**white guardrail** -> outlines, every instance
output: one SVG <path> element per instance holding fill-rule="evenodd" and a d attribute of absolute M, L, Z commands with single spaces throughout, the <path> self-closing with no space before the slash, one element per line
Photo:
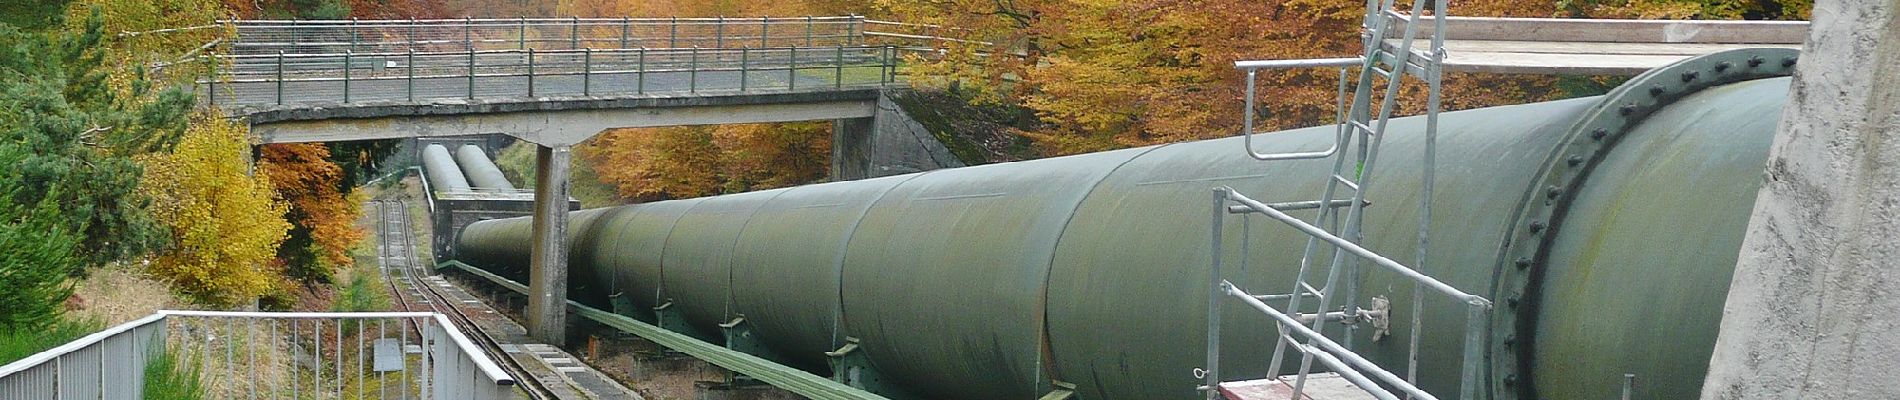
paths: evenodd
<path fill-rule="evenodd" d="M 420 312 L 311 313 L 182 311 L 165 310 L 79 339 L 0 367 L 0 399 L 143 399 L 147 365 L 168 354 L 183 373 L 196 373 L 206 398 L 469 399 L 510 399 L 518 397 L 515 381 L 441 314 Z"/>

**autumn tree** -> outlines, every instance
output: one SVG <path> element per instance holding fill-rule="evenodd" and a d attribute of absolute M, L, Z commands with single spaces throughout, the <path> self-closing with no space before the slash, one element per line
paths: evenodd
<path fill-rule="evenodd" d="M 684 198 L 797 185 L 822 179 L 828 170 L 830 131 L 828 123 L 796 123 L 792 124 L 747 124 L 610 130 L 576 148 L 580 161 L 593 165 L 600 180 L 617 188 L 621 197 L 638 201 Z"/>
<path fill-rule="evenodd" d="M 808 122 L 802 123 L 729 125 L 712 127 L 712 143 L 719 149 L 722 180 L 722 192 L 729 193 L 791 186 L 819 181 L 825 178 L 829 170 L 831 131 L 829 123 Z"/>
<path fill-rule="evenodd" d="M 291 225 L 284 218 L 287 206 L 275 198 L 271 182 L 264 176 L 251 174 L 246 158 L 249 147 L 245 128 L 218 115 L 207 113 L 195 118 L 180 143 L 171 152 L 141 157 L 147 173 L 140 190 L 153 198 L 152 212 L 170 228 L 172 246 L 159 253 L 148 269 L 200 303 L 228 306 L 246 304 L 272 289 L 281 278 L 270 266 Z"/>
<path fill-rule="evenodd" d="M 278 252 L 289 277 L 308 282 L 330 282 L 336 269 L 353 263 L 348 250 L 366 235 L 353 225 L 361 211 L 359 201 L 346 194 L 344 169 L 329 161 L 331 154 L 326 146 L 319 144 L 270 144 L 259 147 L 258 173 L 268 178 L 271 184 L 288 204 L 288 218 L 294 225 Z"/>

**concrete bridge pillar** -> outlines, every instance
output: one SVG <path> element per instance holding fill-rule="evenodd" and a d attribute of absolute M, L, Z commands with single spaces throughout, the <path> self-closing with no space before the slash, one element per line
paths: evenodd
<path fill-rule="evenodd" d="M 1815 2 L 1812 25 L 1801 56 L 1734 273 L 1702 399 L 1900 399 L 1900 275 L 1900 189 L 1900 0 L 1822 0 Z"/>
<path fill-rule="evenodd" d="M 536 161 L 536 185 L 535 189 L 528 305 L 524 311 L 530 335 L 550 345 L 563 346 L 565 339 L 568 244 L 565 239 L 567 227 L 571 147 L 567 145 L 539 146 Z"/>
<path fill-rule="evenodd" d="M 834 120 L 833 127 L 830 170 L 829 175 L 832 181 L 842 181 L 862 179 L 874 176 L 872 161 L 873 139 L 876 132 L 875 118 L 850 118 Z"/>

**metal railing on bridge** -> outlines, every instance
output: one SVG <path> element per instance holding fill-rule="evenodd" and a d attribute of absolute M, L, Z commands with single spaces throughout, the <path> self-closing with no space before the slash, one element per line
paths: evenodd
<path fill-rule="evenodd" d="M 720 48 L 833 47 L 862 45 L 864 18 L 859 16 L 810 16 L 806 17 L 696 18 L 548 18 L 389 20 L 241 20 L 219 21 L 234 26 L 236 35 L 229 49 L 234 54 L 252 55 L 341 53 L 351 51 L 362 53 L 433 52 L 455 52 L 501 50 L 559 50 L 666 48 Z"/>
<path fill-rule="evenodd" d="M 777 92 L 889 85 L 894 82 L 899 59 L 896 49 L 888 46 L 842 46 L 819 48 L 790 47 L 705 49 L 699 48 L 538 50 L 534 49 L 468 50 L 453 52 L 353 52 L 313 54 L 218 55 L 204 60 L 220 64 L 213 76 L 199 82 L 210 94 L 204 97 L 209 104 L 220 106 L 262 106 L 321 103 L 349 103 L 369 100 L 415 102 L 449 99 L 491 99 L 581 96 L 671 94 L 697 94 L 707 92 Z"/>
<path fill-rule="evenodd" d="M 114 327 L 0 367 L 0 398 L 21 400 L 83 398 L 112 399 L 143 399 L 147 365 L 161 356 L 170 357 L 182 373 L 195 374 L 204 385 L 204 397 L 215 398 L 500 399 L 518 398 L 513 380 L 442 314 L 419 312 L 327 313 L 291 313 L 180 311 L 168 310 Z"/>

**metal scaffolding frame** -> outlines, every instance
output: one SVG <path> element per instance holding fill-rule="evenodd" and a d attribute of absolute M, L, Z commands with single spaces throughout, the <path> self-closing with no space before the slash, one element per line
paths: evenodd
<path fill-rule="evenodd" d="M 1207 356 L 1202 389 L 1210 400 L 1220 398 L 1220 313 L 1223 297 L 1231 296 L 1269 316 L 1275 322 L 1277 339 L 1266 377 L 1279 378 L 1288 346 L 1303 355 L 1293 375 L 1291 398 L 1301 398 L 1315 359 L 1359 388 L 1380 399 L 1400 399 L 1386 388 L 1394 388 L 1406 398 L 1436 399 L 1417 387 L 1417 360 L 1422 301 L 1427 290 L 1461 301 L 1468 306 L 1459 398 L 1476 398 L 1483 351 L 1482 336 L 1492 303 L 1482 296 L 1466 293 L 1424 273 L 1429 234 L 1438 114 L 1440 110 L 1446 0 L 1436 0 L 1432 10 L 1440 17 L 1430 19 L 1429 48 L 1422 52 L 1412 48 L 1423 24 L 1413 22 L 1425 12 L 1425 2 L 1414 2 L 1409 13 L 1395 11 L 1395 0 L 1368 0 L 1362 31 L 1364 54 L 1358 58 L 1237 62 L 1236 67 L 1247 72 L 1244 126 L 1246 152 L 1254 159 L 1268 161 L 1331 158 L 1335 163 L 1319 201 L 1265 204 L 1226 187 L 1214 188 L 1210 286 L 1207 313 Z M 1409 266 L 1361 247 L 1363 209 L 1368 204 L 1365 194 L 1372 184 L 1371 173 L 1399 96 L 1400 83 L 1409 73 L 1428 85 L 1417 259 Z M 1332 147 L 1324 150 L 1282 153 L 1260 153 L 1253 148 L 1256 78 L 1259 69 L 1332 67 L 1340 69 L 1338 127 Z M 1227 214 L 1253 215 L 1257 212 L 1309 236 L 1291 292 L 1284 294 L 1254 295 L 1222 277 L 1221 244 Z M 1351 325 L 1361 320 L 1384 316 L 1385 311 L 1359 309 L 1356 283 L 1361 258 L 1414 282 L 1407 368 L 1403 378 L 1353 353 L 1350 332 L 1337 342 L 1324 334 L 1329 321 Z M 1306 281 L 1323 244 L 1332 247 L 1333 257 L 1319 287 Z M 1346 99 L 1347 75 L 1354 66 L 1358 72 L 1349 107 Z M 1317 209 L 1311 223 L 1288 214 L 1287 210 Z M 1309 298 L 1317 299 L 1317 314 L 1302 314 L 1302 302 Z M 1384 93 L 1375 99 L 1371 90 L 1384 78 Z M 1351 193 L 1348 199 L 1337 199 L 1341 186 Z M 1273 307 L 1268 301 L 1284 301 L 1284 308 Z M 1402 32 L 1394 38 L 1392 28 L 1400 25 Z M 1342 311 L 1326 312 L 1337 305 Z M 1393 47 L 1387 39 L 1399 39 Z M 1252 244 L 1243 237 L 1243 247 Z"/>

